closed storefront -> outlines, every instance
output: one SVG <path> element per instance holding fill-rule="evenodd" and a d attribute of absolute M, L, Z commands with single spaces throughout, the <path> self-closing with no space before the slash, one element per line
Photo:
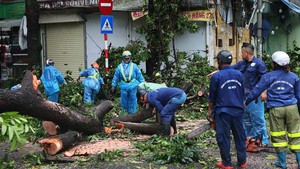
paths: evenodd
<path fill-rule="evenodd" d="M 65 23 L 53 23 L 45 25 L 45 42 L 46 48 L 45 55 L 45 59 L 53 59 L 55 63 L 55 67 L 59 69 L 65 77 L 67 71 L 72 71 L 72 78 L 78 78 L 80 70 L 85 69 L 85 58 L 84 35 L 84 22 L 67 22 Z"/>

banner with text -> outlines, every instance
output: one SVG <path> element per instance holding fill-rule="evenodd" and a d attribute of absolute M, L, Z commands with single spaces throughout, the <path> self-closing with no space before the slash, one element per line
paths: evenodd
<path fill-rule="evenodd" d="M 197 10 L 193 11 L 188 11 L 181 13 L 184 15 L 188 18 L 189 21 L 214 21 L 214 10 Z M 132 19 L 133 21 L 138 19 L 144 16 L 145 15 L 147 15 L 147 13 L 143 14 L 145 13 L 138 11 L 134 11 L 136 12 L 131 12 Z"/>
<path fill-rule="evenodd" d="M 194 10 L 196 11 L 191 11 L 183 12 L 183 15 L 187 16 L 187 17 L 189 21 L 213 21 L 214 19 L 214 10 Z"/>

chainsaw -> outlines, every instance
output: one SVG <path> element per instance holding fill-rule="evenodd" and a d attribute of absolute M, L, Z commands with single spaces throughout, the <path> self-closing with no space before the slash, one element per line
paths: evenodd
<path fill-rule="evenodd" d="M 268 152 L 275 152 L 275 150 L 271 150 L 275 148 L 275 147 L 268 146 L 264 146 L 262 143 L 263 134 L 262 136 L 262 134 L 254 137 L 248 137 L 246 141 L 245 142 L 246 146 L 246 150 L 247 152 L 256 153 L 263 151 Z"/>

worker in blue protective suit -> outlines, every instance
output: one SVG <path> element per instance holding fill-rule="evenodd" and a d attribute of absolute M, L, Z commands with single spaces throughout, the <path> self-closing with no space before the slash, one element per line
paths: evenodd
<path fill-rule="evenodd" d="M 261 78 L 267 71 L 265 64 L 262 60 L 257 58 L 253 55 L 254 53 L 254 46 L 248 43 L 244 43 L 242 47 L 242 55 L 243 61 L 240 61 L 236 64 L 231 66 L 235 69 L 238 70 L 243 74 L 245 81 L 245 93 L 244 97 L 246 98 L 250 92 L 259 81 Z M 261 97 L 257 97 L 254 101 L 251 102 L 246 109 L 244 117 L 244 126 L 248 139 L 253 137 L 262 136 L 262 141 L 261 139 L 262 144 L 267 146 L 269 143 L 265 120 L 264 115 L 264 104 L 263 100 L 267 98 L 264 92 Z M 250 149 L 246 151 L 255 151 Z"/>
<path fill-rule="evenodd" d="M 66 84 L 66 80 L 64 78 L 62 74 L 59 70 L 54 67 L 54 62 L 52 59 L 48 59 L 47 61 L 46 59 L 46 66 L 41 77 L 41 80 L 45 89 L 46 96 L 47 96 L 49 101 L 56 102 L 58 102 L 59 96 L 60 87 L 59 84 Z"/>
<path fill-rule="evenodd" d="M 139 68 L 136 64 L 131 61 L 131 56 L 132 58 L 131 52 L 127 50 L 125 50 L 122 54 L 123 59 L 121 64 L 119 64 L 115 71 L 111 86 L 111 93 L 114 94 L 116 90 L 116 87 L 119 83 L 119 87 L 121 91 L 121 95 L 120 99 L 121 108 L 129 114 L 132 114 L 136 112 L 137 104 L 137 88 L 139 84 L 140 83 L 145 81 L 143 76 Z"/>
<path fill-rule="evenodd" d="M 287 168 L 286 163 L 286 149 L 288 146 L 290 150 L 295 153 L 298 165 L 298 169 L 300 169 L 300 117 L 298 108 L 300 104 L 300 84 L 299 77 L 294 73 L 290 72 L 290 65 L 289 67 L 290 60 L 289 56 L 284 52 L 278 51 L 273 53 L 271 57 L 274 70 L 262 76 L 261 80 L 259 82 L 253 89 L 249 94 L 245 101 L 245 104 L 248 105 L 260 95 L 263 91 L 267 90 L 267 107 L 270 111 L 269 110 L 270 118 L 270 129 L 271 141 L 277 152 L 278 160 L 275 164 L 276 167 L 283 168 Z"/>
<path fill-rule="evenodd" d="M 80 74 L 77 80 L 78 82 L 80 79 L 80 77 L 84 77 L 86 78 L 82 81 L 82 85 L 84 88 L 84 103 L 86 104 L 90 103 L 94 103 L 95 96 L 100 90 L 102 84 L 104 84 L 103 78 L 100 75 L 98 70 L 99 68 L 99 66 L 97 62 L 93 62 L 91 65 L 91 68 L 86 69 L 80 72 Z"/>
<path fill-rule="evenodd" d="M 174 129 L 174 134 L 176 129 L 171 124 L 172 119 L 174 119 L 176 110 L 179 109 L 186 99 L 186 95 L 184 91 L 178 88 L 167 87 L 165 88 L 161 88 L 147 92 L 147 91 L 143 89 L 139 89 L 139 100 L 144 104 L 148 103 L 156 108 L 156 111 L 160 117 L 161 121 L 161 125 L 163 130 L 162 133 L 163 136 L 169 136 L 171 131 L 170 127 L 172 126 Z M 176 123 L 175 126 L 176 128 Z"/>
<path fill-rule="evenodd" d="M 228 50 L 224 50 L 219 52 L 216 58 L 218 63 L 219 72 L 213 74 L 211 78 L 209 93 L 208 114 L 209 121 L 215 123 L 216 138 L 220 151 L 222 161 L 216 163 L 216 167 L 224 169 L 233 169 L 232 165 L 230 151 L 230 133 L 231 131 L 234 138 L 235 146 L 237 153 L 237 163 L 240 168 L 247 168 L 246 159 L 246 148 L 245 144 L 246 136 L 243 126 L 244 105 L 243 101 L 244 93 L 244 78 L 241 72 L 233 69 L 230 65 L 232 61 L 232 55 Z"/>

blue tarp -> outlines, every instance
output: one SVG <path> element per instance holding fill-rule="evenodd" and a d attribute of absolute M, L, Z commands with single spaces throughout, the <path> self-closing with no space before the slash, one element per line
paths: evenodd
<path fill-rule="evenodd" d="M 289 8 L 295 12 L 300 14 L 300 7 L 297 1 L 298 1 L 300 0 L 280 0 L 285 4 L 289 7 Z M 297 5 L 296 3 L 297 2 Z"/>

